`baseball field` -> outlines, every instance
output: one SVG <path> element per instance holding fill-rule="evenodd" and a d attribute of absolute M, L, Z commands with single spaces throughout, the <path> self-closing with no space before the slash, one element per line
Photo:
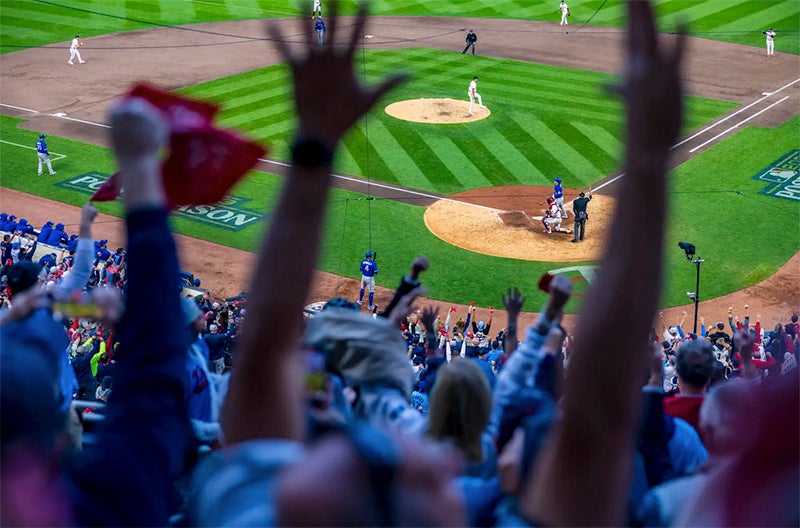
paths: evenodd
<path fill-rule="evenodd" d="M 616 207 L 613 188 L 620 177 L 623 114 L 620 102 L 604 90 L 620 73 L 623 11 L 618 0 L 571 3 L 570 26 L 558 26 L 557 2 L 472 0 L 467 2 L 376 0 L 357 66 L 367 82 L 397 71 L 407 72 L 411 80 L 392 93 L 352 131 L 339 150 L 315 301 L 334 294 L 355 295 L 358 262 L 368 248 L 378 252 L 380 286 L 392 288 L 415 255 L 425 253 L 433 264 L 426 278 L 430 298 L 444 303 L 494 305 L 507 285 L 520 285 L 536 309 L 545 299 L 534 287 L 543 272 L 561 270 L 574 278 L 577 293 L 584 291 L 603 248 L 603 235 Z M 246 287 L 249 263 L 281 185 L 294 125 L 289 74 L 265 36 L 263 19 L 279 19 L 290 42 L 312 39 L 311 3 L 276 0 L 180 1 L 5 1 L 0 5 L 0 187 L 0 208 L 40 224 L 49 219 L 77 224 L 77 209 L 114 169 L 106 139 L 106 112 L 114 97 L 141 80 L 222 105 L 219 122 L 269 146 L 269 153 L 220 205 L 182 208 L 175 216 L 183 267 L 197 274 L 212 291 L 231 296 Z M 665 0 L 656 3 L 662 30 L 673 31 L 678 20 L 688 22 L 691 37 L 684 77 L 688 94 L 683 138 L 674 150 L 663 306 L 678 312 L 687 304 L 686 292 L 694 289 L 694 268 L 677 246 L 679 240 L 692 241 L 703 259 L 701 305 L 710 313 L 746 294 L 755 311 L 784 314 L 798 307 L 800 285 L 800 5 L 793 1 Z M 595 191 L 585 244 L 568 244 L 568 234 L 544 235 L 537 220 L 555 175 L 564 179 L 567 201 L 591 186 Z M 479 75 L 479 91 L 491 114 L 484 119 L 445 124 L 406 121 L 385 113 L 386 105 L 406 101 L 464 100 L 471 76 Z M 39 133 L 46 132 L 57 176 L 36 177 L 33 143 Z M 121 243 L 120 207 L 102 203 L 104 238 Z M 69 39 L 80 33 L 86 64 L 68 66 Z M 466 27 L 478 33 L 477 56 L 461 55 Z M 770 26 L 776 30 L 776 57 L 765 57 L 763 31 Z M 355 2 L 343 2 L 343 11 L 352 14 Z M 380 290 L 377 302 L 384 302 L 389 290 Z M 579 300 L 567 308 L 579 312 Z"/>

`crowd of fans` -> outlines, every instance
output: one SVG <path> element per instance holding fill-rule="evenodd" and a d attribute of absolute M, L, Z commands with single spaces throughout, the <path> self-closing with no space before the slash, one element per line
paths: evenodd
<path fill-rule="evenodd" d="M 336 297 L 310 319 L 301 316 L 318 256 L 333 154 L 342 137 L 400 78 L 392 78 L 370 89 L 357 82 L 351 62 L 367 16 L 359 14 L 349 41 L 337 35 L 337 5 L 332 3 L 329 47 L 308 46 L 304 55 L 291 51 L 275 25 L 271 35 L 293 72 L 298 123 L 292 166 L 259 253 L 251 287 L 246 302 L 182 294 L 174 282 L 179 272 L 159 160 L 169 131 L 162 114 L 138 97 L 119 101 L 111 112 L 111 141 L 119 170 L 127 228 L 127 248 L 113 253 L 92 241 L 93 204 L 83 207 L 79 240 L 68 253 L 34 262 L 18 257 L 7 264 L 4 240 L 3 257 L 7 296 L 0 314 L 2 411 L 0 485 L 2 525 L 53 525 L 352 526 L 468 525 L 473 526 L 614 525 L 655 526 L 798 525 L 798 367 L 800 331 L 796 315 L 769 330 L 733 315 L 695 335 L 684 330 L 682 321 L 654 330 L 661 272 L 668 152 L 680 129 L 682 101 L 679 73 L 684 37 L 671 49 L 657 39 L 649 2 L 630 2 L 626 73 L 621 89 L 627 105 L 626 177 L 620 181 L 620 196 L 629 206 L 617 212 L 597 278 L 583 302 L 584 309 L 574 339 L 559 324 L 573 287 L 565 276 L 551 277 L 548 300 L 532 326 L 518 336 L 517 321 L 526 300 L 514 286 L 500 296 L 509 322 L 498 331 L 492 316 L 471 305 L 465 314 L 416 306 L 429 260 L 419 256 L 402 278 L 391 302 L 380 313 L 364 314 L 354 302 Z"/>

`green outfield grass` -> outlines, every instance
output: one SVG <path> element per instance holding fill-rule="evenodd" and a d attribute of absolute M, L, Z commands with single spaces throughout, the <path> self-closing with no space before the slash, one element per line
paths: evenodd
<path fill-rule="evenodd" d="M 310 15 L 311 0 L 20 0 L 4 0 L 0 5 L 0 52 L 7 53 L 21 48 L 67 42 L 76 32 L 84 37 L 149 28 L 161 25 L 177 25 L 226 20 Z M 692 35 L 756 46 L 764 46 L 761 31 L 772 25 L 778 33 L 776 48 L 778 52 L 800 53 L 800 4 L 795 0 L 656 0 L 657 12 L 662 31 L 674 31 L 676 19 L 688 21 Z M 379 15 L 459 16 L 540 20 L 556 22 L 560 19 L 556 9 L 559 2 L 552 0 L 372 0 L 372 13 Z M 574 29 L 592 19 L 590 24 L 618 27 L 625 25 L 621 0 L 579 0 L 569 3 L 572 13 L 570 24 Z M 342 11 L 353 13 L 354 0 L 345 0 Z"/>
<path fill-rule="evenodd" d="M 607 176 L 619 165 L 622 111 L 619 99 L 604 94 L 604 87 L 615 79 L 610 75 L 517 61 L 479 57 L 464 63 L 460 55 L 424 48 L 372 51 L 361 56 L 369 81 L 403 70 L 411 75 L 411 80 L 393 92 L 349 134 L 339 152 L 337 168 L 342 172 L 394 184 L 446 194 L 468 189 L 509 185 L 548 185 L 556 174 L 563 177 L 570 188 L 582 188 Z M 295 121 L 289 72 L 282 64 L 204 83 L 183 89 L 181 93 L 223 104 L 220 121 L 274 147 L 269 156 L 286 160 Z M 474 73 L 480 75 L 479 90 L 492 113 L 488 119 L 464 124 L 436 125 L 407 122 L 391 117 L 382 110 L 389 103 L 408 99 L 439 98 L 466 99 L 467 86 Z M 690 131 L 737 106 L 733 103 L 688 96 L 685 129 Z"/>
<path fill-rule="evenodd" d="M 800 212 L 799 203 L 758 194 L 764 184 L 750 178 L 792 149 L 800 148 L 800 141 L 794 133 L 800 125 L 800 117 L 795 117 L 778 129 L 747 128 L 685 164 L 672 174 L 670 185 L 670 216 L 666 244 L 666 281 L 663 306 L 686 304 L 685 292 L 694 289 L 694 269 L 677 246 L 679 239 L 696 243 L 699 256 L 705 259 L 701 288 L 701 298 L 716 297 L 764 280 L 800 249 L 800 235 L 797 229 Z M 358 263 L 367 247 L 379 251 L 379 284 L 393 288 L 416 254 L 425 253 L 433 264 L 425 279 L 431 297 L 466 304 L 475 299 L 481 306 L 499 305 L 499 293 L 511 284 L 519 285 L 530 299 L 525 307 L 535 311 L 545 300 L 536 290 L 536 281 L 543 272 L 570 265 L 521 261 L 485 256 L 451 246 L 429 233 L 423 222 L 424 208 L 387 201 L 365 201 L 363 195 L 334 189 L 331 198 L 319 269 L 356 278 Z M 33 146 L 37 133 L 17 128 L 20 120 L 0 116 L 0 161 L 1 185 L 75 205 L 83 205 L 88 195 L 52 185 L 91 171 L 112 172 L 112 165 L 108 150 L 54 136 L 48 138 L 52 153 L 67 156 L 54 162 L 58 176 L 35 176 L 35 151 L 18 146 Z M 222 232 L 217 228 L 176 217 L 172 222 L 177 232 L 252 252 L 255 248 L 265 223 L 254 224 L 236 232 Z M 258 172 L 250 174 L 231 193 L 251 200 L 248 207 L 269 212 L 281 186 L 281 177 Z M 101 211 L 118 216 L 122 213 L 118 204 L 99 204 Z M 578 294 L 585 290 L 586 284 L 580 281 L 575 284 Z M 589 223 L 588 236 L 601 236 Z M 567 311 L 576 311 L 580 302 L 572 302 Z M 203 270 L 190 270 L 202 277 Z"/>

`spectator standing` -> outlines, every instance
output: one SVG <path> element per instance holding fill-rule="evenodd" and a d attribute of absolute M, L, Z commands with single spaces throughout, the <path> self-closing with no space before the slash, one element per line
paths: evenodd
<path fill-rule="evenodd" d="M 681 418 L 697 429 L 699 420 L 699 412 L 709 383 L 713 374 L 716 360 L 709 342 L 693 340 L 680 346 L 677 351 L 676 371 L 679 393 L 664 400 L 664 411 L 671 416 Z"/>

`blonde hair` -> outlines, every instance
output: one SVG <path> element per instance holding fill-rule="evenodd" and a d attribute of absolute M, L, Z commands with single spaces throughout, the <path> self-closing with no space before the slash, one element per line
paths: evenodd
<path fill-rule="evenodd" d="M 433 438 L 441 441 L 448 440 L 453 442 L 465 455 L 469 462 L 479 462 L 483 459 L 482 446 L 482 434 L 488 423 L 491 409 L 491 389 L 484 373 L 474 361 L 469 359 L 456 358 L 450 363 L 443 366 L 438 370 L 434 387 L 430 399 L 429 429 L 428 434 Z"/>

